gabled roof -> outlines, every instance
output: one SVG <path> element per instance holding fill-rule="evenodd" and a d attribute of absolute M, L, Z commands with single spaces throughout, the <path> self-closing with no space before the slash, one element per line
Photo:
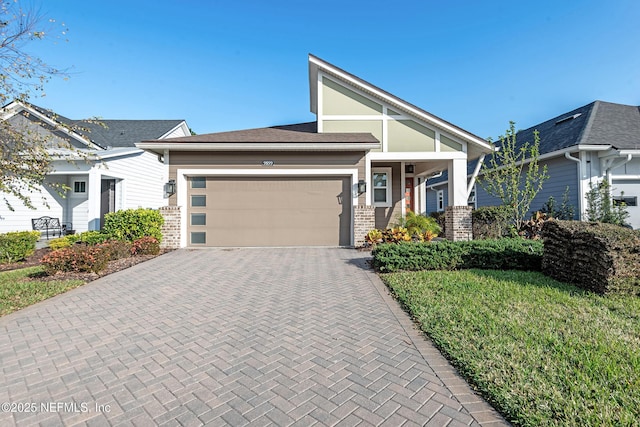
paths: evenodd
<path fill-rule="evenodd" d="M 191 150 L 213 149 L 218 150 L 245 150 L 268 149 L 295 150 L 320 150 L 324 149 L 337 150 L 367 150 L 380 147 L 380 143 L 374 136 L 368 133 L 317 133 L 317 122 L 308 122 L 297 124 L 214 133 L 158 140 L 146 140 L 136 145 L 140 148 L 154 150 L 170 149 Z"/>
<path fill-rule="evenodd" d="M 588 104 L 516 133 L 516 139 L 517 143 L 533 142 L 533 133 L 537 129 L 540 139 L 540 154 L 546 154 L 580 145 L 609 146 L 618 149 L 640 149 L 640 107 L 599 101 Z"/>
<path fill-rule="evenodd" d="M 184 123 L 184 120 L 123 120 L 101 119 L 78 120 L 65 117 L 33 104 L 27 104 L 26 108 L 30 107 L 42 115 L 62 125 L 68 130 L 72 130 L 76 137 L 90 142 L 103 149 L 114 148 L 135 148 L 136 143 L 146 139 L 159 139 L 170 133 Z"/>
<path fill-rule="evenodd" d="M 321 71 L 343 82 L 385 102 L 404 112 L 440 129 L 444 130 L 471 144 L 476 146 L 483 152 L 491 152 L 491 146 L 486 140 L 459 127 L 389 93 L 348 72 L 325 61 L 309 53 L 310 108 L 312 113 L 317 113 L 318 97 L 318 72 Z"/>

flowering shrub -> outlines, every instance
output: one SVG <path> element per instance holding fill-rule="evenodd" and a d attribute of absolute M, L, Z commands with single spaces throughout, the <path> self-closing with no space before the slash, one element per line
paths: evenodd
<path fill-rule="evenodd" d="M 160 245 L 158 240 L 154 237 L 146 236 L 141 238 L 134 241 L 131 247 L 131 255 L 155 255 L 159 254 L 160 250 Z"/>
<path fill-rule="evenodd" d="M 73 246 L 52 251 L 41 259 L 43 265 L 46 273 L 51 275 L 57 272 L 93 272 L 97 273 L 101 271 L 106 267 L 109 260 L 109 252 L 104 247 L 96 246 Z"/>

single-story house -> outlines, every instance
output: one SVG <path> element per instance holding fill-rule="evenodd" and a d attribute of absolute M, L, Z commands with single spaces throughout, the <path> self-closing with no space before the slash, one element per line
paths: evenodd
<path fill-rule="evenodd" d="M 439 171 L 448 170 L 450 175 L 448 216 L 452 222 L 450 239 L 467 239 L 471 238 L 470 211 L 467 206 L 468 191 L 467 162 L 490 152 L 491 145 L 479 137 L 391 94 L 315 56 L 309 55 L 310 110 L 317 116 L 314 122 L 146 141 L 135 145 L 164 158 L 169 169 L 170 209 L 167 218 L 177 247 L 216 246 L 351 246 L 361 244 L 368 229 L 389 227 L 409 210 L 425 212 L 425 179 Z"/>
<path fill-rule="evenodd" d="M 540 141 L 540 165 L 547 165 L 549 178 L 531 205 L 531 211 L 540 210 L 551 195 L 559 205 L 568 187 L 568 201 L 575 209 L 575 219 L 586 220 L 587 200 L 586 196 L 590 189 L 605 179 L 611 184 L 614 202 L 624 201 L 630 214 L 629 223 L 635 228 L 640 227 L 640 208 L 637 203 L 640 192 L 640 107 L 599 101 L 588 104 L 516 133 L 517 146 L 534 140 L 533 131 L 538 130 Z M 448 199 L 448 176 L 444 174 L 427 181 L 427 213 L 443 211 Z M 469 204 L 474 207 L 499 205 L 500 201 L 489 195 L 478 184 L 470 195 Z M 471 164 L 468 173 L 476 166 Z"/>
<path fill-rule="evenodd" d="M 100 229 L 105 214 L 116 210 L 141 207 L 148 208 L 158 208 L 167 204 L 162 185 L 167 179 L 168 171 L 163 159 L 152 153 L 143 151 L 135 146 L 136 142 L 151 138 L 158 139 L 191 135 L 185 120 L 72 120 L 31 104 L 14 102 L 4 107 L 0 119 L 9 121 L 11 125 L 45 136 L 53 159 L 53 169 L 38 192 L 31 194 L 30 199 L 36 210 L 27 207 L 15 196 L 0 193 L 0 232 L 31 230 L 32 226 L 31 219 L 46 216 L 57 218 L 68 227 L 78 232 Z M 52 183 L 62 184 L 68 188 L 62 195 L 51 187 Z M 14 210 L 7 208 L 4 198 L 8 201 Z M 42 202 L 43 196 L 49 206 Z M 70 143 L 73 149 L 66 148 Z"/>

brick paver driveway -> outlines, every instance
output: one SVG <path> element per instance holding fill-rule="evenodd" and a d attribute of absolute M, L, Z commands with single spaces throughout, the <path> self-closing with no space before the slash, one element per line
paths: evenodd
<path fill-rule="evenodd" d="M 378 278 L 365 265 L 369 254 L 347 249 L 246 249 L 178 250 L 0 319 L 0 402 L 4 402 L 0 425 L 258 425 L 437 425 L 499 425 L 505 422 L 461 380 L 447 362 L 413 329 L 410 321 L 386 292 Z"/>

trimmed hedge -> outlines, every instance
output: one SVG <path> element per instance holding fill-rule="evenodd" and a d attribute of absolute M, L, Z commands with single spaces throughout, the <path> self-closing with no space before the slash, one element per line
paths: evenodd
<path fill-rule="evenodd" d="M 140 208 L 138 209 L 131 209 L 112 212 L 105 215 L 105 222 L 103 232 L 111 238 L 117 240 L 122 240 L 132 242 L 143 237 L 148 236 L 155 237 L 160 243 L 162 239 L 162 233 L 161 228 L 164 222 L 164 218 L 157 210 Z"/>
<path fill-rule="evenodd" d="M 542 230 L 544 243 L 544 254 L 542 266 L 543 273 L 558 280 L 571 283 L 584 289 L 602 294 L 616 293 L 640 295 L 640 232 L 612 224 L 574 221 L 551 221 L 545 223 Z"/>
<path fill-rule="evenodd" d="M 417 243 L 379 244 L 373 251 L 373 267 L 380 272 L 392 272 L 404 270 L 414 271 L 425 270 L 450 270 L 475 268 L 505 270 L 522 270 L 541 271 L 543 244 L 538 241 L 526 240 L 518 238 L 503 238 L 505 239 L 452 242 L 448 241 Z"/>
<path fill-rule="evenodd" d="M 23 232 L 11 232 L 3 234 L 0 234 L 0 263 L 6 263 L 19 261 L 23 260 L 35 252 L 35 245 L 40 237 L 40 232 L 36 231 L 25 231 Z"/>

